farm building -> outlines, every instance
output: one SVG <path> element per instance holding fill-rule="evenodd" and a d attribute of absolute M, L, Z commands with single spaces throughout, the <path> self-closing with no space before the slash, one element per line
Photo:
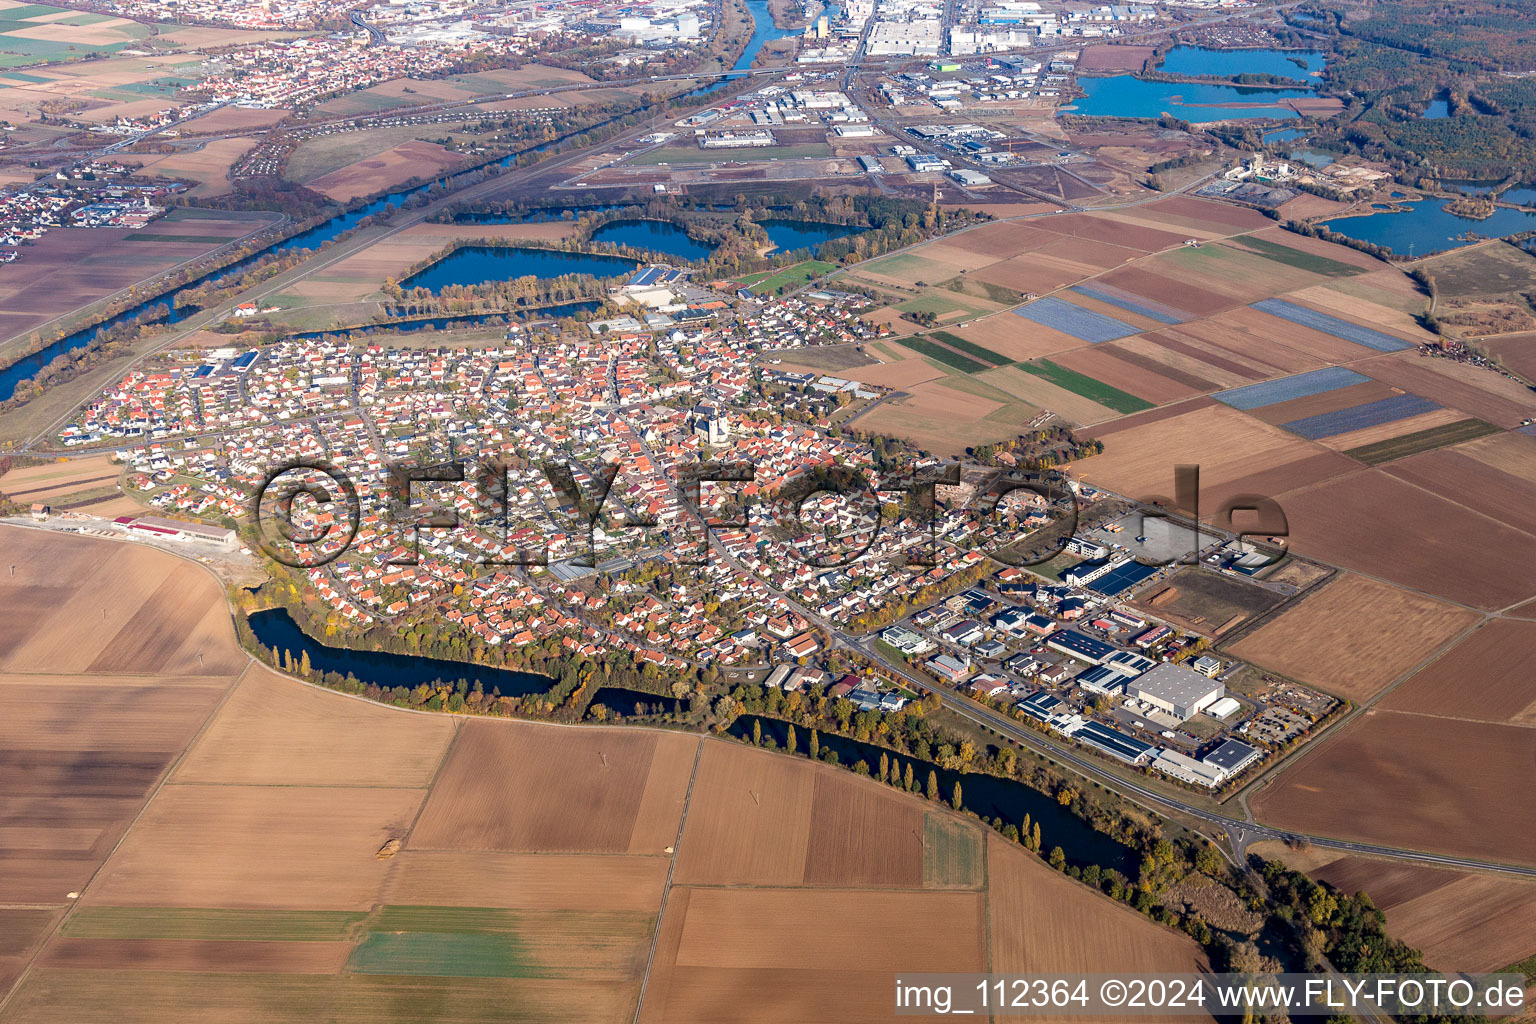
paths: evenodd
<path fill-rule="evenodd" d="M 152 516 L 120 516 L 114 520 L 114 526 L 131 537 L 138 539 L 154 538 L 187 542 L 206 543 L 232 550 L 236 545 L 236 534 L 233 530 L 196 523 L 178 521 Z"/>
<path fill-rule="evenodd" d="M 1184 721 L 1225 695 L 1224 685 L 1185 667 L 1165 662 L 1138 677 L 1128 687 L 1128 695 L 1146 702 Z"/>

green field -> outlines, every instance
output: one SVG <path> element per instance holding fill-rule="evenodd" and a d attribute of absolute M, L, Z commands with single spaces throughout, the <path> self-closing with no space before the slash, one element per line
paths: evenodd
<path fill-rule="evenodd" d="M 1362 268 L 1279 244 L 1270 240 L 1248 235 L 1237 238 L 1233 241 L 1276 262 L 1292 267 L 1330 277 L 1345 277 L 1365 273 Z"/>
<path fill-rule="evenodd" d="M 831 272 L 837 268 L 834 264 L 817 260 L 808 260 L 775 270 L 748 275 L 732 282 L 739 288 L 747 288 L 755 294 L 769 294 L 788 287 L 799 287 L 813 279 Z"/>
<path fill-rule="evenodd" d="M 895 308 L 903 312 L 928 313 L 941 317 L 958 312 L 976 316 L 990 311 L 961 301 L 950 293 L 930 291 L 926 291 L 919 296 L 897 303 Z"/>
<path fill-rule="evenodd" d="M 988 369 L 987 365 L 943 347 L 921 336 L 914 336 L 900 339 L 897 343 L 967 374 L 982 372 Z"/>
<path fill-rule="evenodd" d="M 1013 361 L 993 351 L 944 331 L 933 331 L 930 336 L 949 346 L 963 352 L 990 363 L 995 367 L 1006 365 Z"/>
<path fill-rule="evenodd" d="M 628 969 L 649 937 L 653 916 L 644 912 L 520 911 L 492 908 L 421 906 L 387 906 L 379 908 L 366 922 L 367 936 L 351 954 L 346 970 L 360 974 L 376 974 L 500 978 L 554 978 L 608 976 Z"/>
<path fill-rule="evenodd" d="M 347 939 L 367 916 L 364 912 L 338 911 L 297 911 L 108 907 L 83 907 L 65 922 L 61 933 L 74 938 L 281 941 L 333 941 Z"/>
<path fill-rule="evenodd" d="M 1372 466 L 1379 465 L 1415 454 L 1455 444 L 1497 432 L 1498 428 L 1488 423 L 1475 419 L 1467 419 L 1402 435 L 1344 451 L 1343 454 Z"/>
<path fill-rule="evenodd" d="M 924 826 L 924 888 L 973 888 L 981 886 L 984 880 L 984 862 L 982 836 L 977 829 L 940 813 L 926 812 Z"/>
<path fill-rule="evenodd" d="M 640 154 L 627 161 L 628 165 L 645 166 L 664 164 L 715 163 L 731 161 L 742 162 L 758 162 L 810 158 L 831 158 L 831 149 L 826 143 L 808 143 L 797 145 L 719 149 L 703 149 L 691 146 L 666 146 Z"/>
<path fill-rule="evenodd" d="M 1017 363 L 1020 369 L 1045 379 L 1055 385 L 1122 413 L 1134 413 L 1155 407 L 1152 403 L 1043 358 L 1034 361 Z"/>
<path fill-rule="evenodd" d="M 349 973 L 369 974 L 496 978 L 548 976 L 529 963 L 523 944 L 514 935 L 492 934 L 462 934 L 435 932 L 373 932 L 353 951 L 346 968 Z"/>

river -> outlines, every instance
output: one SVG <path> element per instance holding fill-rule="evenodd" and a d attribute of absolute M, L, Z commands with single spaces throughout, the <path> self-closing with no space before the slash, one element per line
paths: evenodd
<path fill-rule="evenodd" d="M 546 692 L 556 684 L 555 679 L 535 673 L 490 667 L 434 658 L 327 646 L 304 632 L 285 608 L 274 608 L 250 614 L 248 620 L 258 642 L 279 653 L 289 651 L 296 662 L 307 652 L 313 670 L 351 675 L 363 683 L 386 687 L 455 682 L 462 679 L 471 683 L 480 682 L 487 693 L 499 692 L 503 696 L 525 696 Z"/>
<path fill-rule="evenodd" d="M 1040 825 L 1044 852 L 1060 845 L 1069 864 L 1117 869 L 1134 881 L 1140 868 L 1137 853 L 1112 837 L 1098 831 L 1053 798 L 1018 781 L 985 774 L 953 772 L 883 748 L 833 734 L 818 733 L 819 747 L 836 751 L 840 763 L 848 768 L 861 759 L 877 774 L 880 755 L 886 753 L 900 773 L 910 762 L 919 788 L 925 786 L 930 769 L 937 774 L 940 795 L 947 802 L 957 781 L 961 784 L 963 807 L 985 818 L 999 818 L 1018 826 L 1026 813 Z M 776 719 L 747 715 L 739 717 L 728 731 L 736 738 L 750 738 L 754 721 L 759 725 L 763 736 L 772 738 L 783 749 L 787 736 L 787 724 Z M 798 750 L 807 751 L 810 730 L 797 726 Z"/>

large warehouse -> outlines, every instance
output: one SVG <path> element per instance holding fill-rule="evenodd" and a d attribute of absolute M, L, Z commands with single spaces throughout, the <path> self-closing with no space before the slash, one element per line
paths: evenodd
<path fill-rule="evenodd" d="M 1132 697 L 1142 700 L 1184 721 L 1226 695 L 1224 685 L 1188 668 L 1170 663 L 1162 663 L 1128 683 L 1127 693 Z"/>

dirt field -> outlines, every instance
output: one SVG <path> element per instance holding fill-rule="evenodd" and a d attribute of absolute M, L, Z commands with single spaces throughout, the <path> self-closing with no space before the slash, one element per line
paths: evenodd
<path fill-rule="evenodd" d="M 229 106 L 194 119 L 183 126 L 183 134 L 218 133 L 269 128 L 293 112 L 286 108 L 245 108 Z"/>
<path fill-rule="evenodd" d="M 157 176 L 188 179 L 196 183 L 190 194 L 197 196 L 215 196 L 227 194 L 233 188 L 228 180 L 228 171 L 244 154 L 260 141 L 252 135 L 212 140 L 197 151 L 150 158 L 141 168 L 141 173 Z"/>
<path fill-rule="evenodd" d="M 395 859 L 397 869 L 390 873 L 381 898 L 390 904 L 436 906 L 495 906 L 535 910 L 620 911 L 654 910 L 659 904 L 669 865 L 668 858 L 624 855 L 566 855 L 404 850 Z"/>
<path fill-rule="evenodd" d="M 924 811 L 915 799 L 886 789 L 862 785 L 851 776 L 818 771 L 814 790 L 810 836 L 804 868 L 804 881 L 809 884 L 916 887 L 922 885 L 924 877 Z"/>
<path fill-rule="evenodd" d="M 1517 427 L 1522 421 L 1536 414 L 1536 396 L 1522 385 L 1473 366 L 1444 359 L 1421 358 L 1412 353 L 1399 353 L 1393 356 L 1377 358 L 1353 366 L 1360 372 L 1505 428 Z"/>
<path fill-rule="evenodd" d="M 1172 594 L 1165 598 L 1159 594 L 1155 608 L 1156 616 L 1203 634 L 1219 636 L 1235 628 L 1243 622 L 1264 613 L 1279 603 L 1283 598 L 1271 590 L 1199 568 L 1188 568 L 1177 572 L 1166 579 L 1166 590 L 1173 590 Z"/>
<path fill-rule="evenodd" d="M 386 152 L 359 160 L 308 182 L 309 187 L 333 199 L 344 202 L 354 198 L 383 191 L 412 179 L 427 177 L 459 164 L 465 158 L 435 143 L 417 140 L 403 143 Z"/>
<path fill-rule="evenodd" d="M 509 728 L 499 723 L 465 723 L 408 844 L 415 850 L 435 849 L 612 853 L 657 851 L 676 842 L 677 826 L 697 744 L 696 738 L 637 732 L 602 732 L 524 724 Z"/>
<path fill-rule="evenodd" d="M 1510 568 L 1536 559 L 1536 537 L 1488 518 L 1476 508 L 1477 493 L 1442 495 L 1404 482 L 1379 470 L 1370 470 L 1277 496 L 1288 517 L 1292 544 L 1299 552 L 1446 599 L 1490 611 L 1516 603 L 1536 594 L 1536 582 Z"/>
<path fill-rule="evenodd" d="M 1445 713 L 1451 707 L 1456 717 L 1498 723 L 1536 725 L 1536 678 L 1529 669 L 1536 655 L 1536 622 L 1506 619 L 1491 620 L 1391 693 L 1381 705 L 1392 710 L 1432 715 Z"/>
<path fill-rule="evenodd" d="M 249 671 L 175 771 L 173 782 L 188 783 L 348 786 L 373 784 L 384 779 L 399 787 L 426 787 L 440 764 L 455 727 L 449 718 L 398 714 L 370 702 L 338 699 L 256 664 Z"/>
<path fill-rule="evenodd" d="M 336 974 L 345 963 L 353 945 L 349 942 L 194 941 L 175 939 L 59 939 L 50 944 L 38 965 L 49 968 L 79 968 L 95 970 L 111 970 L 280 973 L 285 974 Z"/>
<path fill-rule="evenodd" d="M 1360 702 L 1374 695 L 1479 620 L 1476 614 L 1394 586 L 1353 574 L 1344 574 L 1300 598 L 1255 631 L 1226 646 L 1229 653 L 1321 689 Z"/>
<path fill-rule="evenodd" d="M 1515 863 L 1536 863 L 1536 822 L 1528 815 L 1511 813 L 1511 808 L 1529 806 L 1536 797 L 1536 777 L 1529 768 L 1536 757 L 1536 729 L 1372 709 L 1292 766 L 1249 801 L 1259 820 L 1267 824 L 1356 840 Z"/>
<path fill-rule="evenodd" d="M 1274 843 L 1276 849 L 1252 850 L 1286 863 L 1345 892 L 1365 891 L 1386 915 L 1389 934 L 1421 950 L 1431 968 L 1449 971 L 1498 971 L 1536 952 L 1536 932 L 1528 923 L 1536 917 L 1536 884 L 1522 879 L 1465 872 L 1356 856 L 1337 856 L 1337 852 L 1315 848 L 1308 854 L 1298 854 Z"/>
<path fill-rule="evenodd" d="M 826 1020 L 867 1022 L 891 1020 L 891 964 L 910 971 L 984 971 L 987 941 L 982 896 L 970 893 L 818 891 L 798 889 L 680 889 L 671 892 L 640 1020 L 675 1022 Z"/>
<path fill-rule="evenodd" d="M 1105 440 L 1105 453 L 1075 463 L 1073 475 L 1121 494 L 1138 496 L 1168 493 L 1171 488 L 1175 464 L 1198 464 L 1201 470 L 1201 515 L 1215 514 L 1221 502 L 1241 492 L 1277 495 L 1296 486 L 1356 468 L 1358 464 L 1222 405 L 1196 400 L 1163 417 L 1150 414 L 1118 420 L 1085 432 Z M 1253 486 L 1259 476 L 1272 478 L 1268 486 Z M 1220 447 L 1212 445 L 1213 438 L 1221 438 Z M 1329 467 L 1329 460 L 1337 460 L 1337 467 Z"/>
<path fill-rule="evenodd" d="M 13 470 L 0 476 L 0 492 L 21 504 L 65 504 L 71 497 L 115 487 L 122 469 L 107 456 L 99 456 Z"/>
<path fill-rule="evenodd" d="M 405 836 L 424 796 L 421 790 L 379 788 L 167 785 L 156 796 L 84 898 L 102 905 L 261 908 L 367 909 L 372 906 L 390 864 L 374 855 L 388 840 Z"/>
<path fill-rule="evenodd" d="M 728 884 L 752 881 L 765 885 L 794 885 L 803 882 L 810 835 L 811 810 L 815 791 L 815 772 L 810 764 L 733 744 L 705 743 L 690 803 L 690 812 L 674 875 L 679 884 Z"/>
<path fill-rule="evenodd" d="M 23 338 L 46 322 L 69 313 L 181 263 L 200 256 L 224 243 L 191 240 L 200 237 L 237 238 L 268 224 L 270 215 L 232 216 L 194 221 L 197 230 L 183 240 L 173 237 L 178 231 L 173 215 L 153 222 L 141 231 L 124 228 L 50 231 L 27 247 L 25 259 L 7 267 L 0 289 L 0 339 Z M 132 240 L 131 235 L 151 235 L 153 240 Z"/>
<path fill-rule="evenodd" d="M 248 661 L 233 643 L 229 613 L 219 587 L 202 567 L 133 543 L 50 537 L 26 533 L 26 540 L 9 545 L 9 563 L 16 565 L 16 574 L 0 580 L 0 671 L 46 670 L 68 674 L 132 673 L 166 675 L 233 676 Z"/>
<path fill-rule="evenodd" d="M 1128 972 L 1189 972 L 1209 969 L 1199 947 L 1184 935 L 1138 916 L 1132 917 L 1107 897 L 1084 890 L 1015 846 L 994 835 L 987 836 L 991 971 L 1003 973 L 1056 972 L 1089 972 L 1107 969 Z M 1176 1018 L 1153 1017 L 1147 1019 L 1189 1021 L 1209 1018 L 1182 1015 Z M 1071 1017 L 1040 1019 L 1071 1021 Z"/>
<path fill-rule="evenodd" d="M 164 775 L 247 664 L 237 649 L 222 592 L 204 570 L 170 555 L 135 546 L 3 526 L 0 535 L 8 567 L 0 577 L 0 770 L 9 782 L 0 798 L 0 903 L 36 904 L 47 921 L 17 922 L 0 929 L 0 993 L 25 964 L 25 956 L 66 904 L 66 894 L 84 888 Z M 146 644 L 130 652 L 118 633 L 148 608 L 160 608 L 176 628 L 195 636 L 208 664 L 203 670 L 183 655 L 182 642 L 155 630 Z M 173 576 L 193 601 L 167 602 L 160 587 Z M 27 471 L 40 486 L 58 478 L 48 470 L 89 468 L 48 466 Z M 110 605 L 105 629 L 99 623 L 103 599 Z M 83 613 L 85 603 L 95 609 L 95 617 Z"/>

